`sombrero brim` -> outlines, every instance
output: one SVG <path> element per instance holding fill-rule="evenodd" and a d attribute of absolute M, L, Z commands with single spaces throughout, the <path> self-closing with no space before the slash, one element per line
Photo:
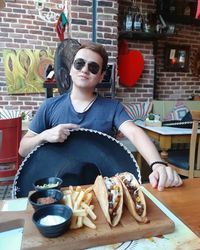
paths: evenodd
<path fill-rule="evenodd" d="M 109 177 L 121 172 L 127 171 L 133 173 L 139 182 L 141 182 L 140 170 L 131 152 L 118 141 L 114 139 L 114 138 L 103 133 L 92 130 L 84 129 L 72 131 L 67 139 L 64 143 L 46 143 L 38 147 L 27 156 L 22 163 L 15 178 L 13 189 L 13 198 L 26 197 L 31 190 L 33 190 L 33 184 L 37 179 L 53 176 L 64 177 L 64 185 L 88 184 L 92 180 L 93 182 L 92 175 L 96 175 L 101 174 Z M 73 182 L 73 176 L 76 176 L 79 175 L 78 180 L 79 183 Z M 86 183 L 82 180 L 86 177 L 87 179 Z M 68 181 L 68 176 L 70 176 Z"/>

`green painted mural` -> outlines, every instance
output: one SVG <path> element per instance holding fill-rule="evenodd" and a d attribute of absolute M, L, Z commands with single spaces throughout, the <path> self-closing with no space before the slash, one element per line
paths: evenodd
<path fill-rule="evenodd" d="M 42 50 L 20 49 L 5 49 L 3 53 L 3 60 L 5 72 L 7 88 L 9 94 L 17 94 L 40 93 L 44 93 L 43 83 L 45 79 L 45 74 L 46 70 L 49 65 L 53 65 L 54 61 L 54 52 L 51 50 Z"/>

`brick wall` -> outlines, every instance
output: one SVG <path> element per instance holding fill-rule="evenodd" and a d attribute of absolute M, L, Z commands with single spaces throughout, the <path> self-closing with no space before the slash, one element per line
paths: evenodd
<path fill-rule="evenodd" d="M 145 64 L 144 72 L 134 88 L 126 88 L 116 83 L 116 98 L 126 102 L 137 102 L 147 100 L 152 100 L 154 92 L 157 99 L 187 99 L 191 94 L 200 93 L 199 77 L 194 75 L 190 66 L 190 71 L 186 73 L 168 72 L 164 71 L 164 46 L 166 41 L 171 43 L 184 44 L 189 44 L 191 47 L 191 60 L 194 56 L 198 49 L 198 43 L 200 36 L 200 28 L 186 25 L 177 25 L 175 35 L 164 40 L 158 42 L 157 63 L 157 84 L 154 86 L 154 66 L 153 43 L 150 41 L 135 41 L 129 40 L 129 48 L 140 50 L 144 56 Z M 17 0 L 13 3 L 6 3 L 6 8 L 1 10 L 0 21 L 0 107 L 20 109 L 36 110 L 45 97 L 43 93 L 39 94 L 15 95 L 8 95 L 6 85 L 3 61 L 3 50 L 6 48 L 18 48 L 41 49 L 51 48 L 53 51 L 58 46 L 59 40 L 55 31 L 55 24 L 50 24 L 41 20 L 36 16 L 36 12 L 33 0 Z M 97 42 L 104 44 L 109 53 L 110 58 L 110 62 L 115 62 L 117 57 L 118 35 L 118 25 L 121 29 L 122 19 L 123 15 L 132 1 L 130 0 L 106 0 L 102 1 L 97 1 Z M 92 40 L 92 0 L 68 0 L 69 6 L 69 13 L 71 17 L 71 23 L 69 28 L 69 32 L 65 31 L 65 37 L 72 37 L 80 41 L 88 40 Z M 155 0 L 142 0 L 137 2 L 142 4 L 142 12 L 145 13 L 146 11 L 155 10 Z M 51 3 L 61 3 L 61 0 L 51 1 Z"/>
<path fill-rule="evenodd" d="M 185 100 L 189 98 L 192 94 L 200 95 L 200 76 L 196 76 L 193 69 L 194 60 L 199 48 L 200 34 L 200 27 L 196 27 L 188 25 L 176 25 L 176 35 L 169 38 L 169 39 L 159 42 L 157 61 L 158 59 L 158 66 L 157 75 L 158 79 L 156 87 L 156 99 L 168 99 L 175 100 L 180 99 Z M 164 58 L 163 58 L 166 42 L 171 44 L 184 45 L 189 45 L 190 47 L 189 68 L 189 72 L 167 72 L 164 68 Z"/>
<path fill-rule="evenodd" d="M 0 85 L 0 107 L 15 109 L 36 110 L 41 102 L 44 100 L 44 94 L 15 95 L 8 95 L 6 84 L 3 61 L 3 50 L 7 48 L 14 49 L 20 48 L 37 49 L 44 49 L 48 48 L 55 49 L 58 43 L 58 38 L 56 37 L 54 25 L 46 23 L 37 17 L 35 7 L 32 1 L 21 0 L 17 0 L 13 3 L 6 3 L 6 8 L 1 10 L 0 23 Z"/>
<path fill-rule="evenodd" d="M 200 77 L 195 75 L 192 69 L 192 65 L 196 54 L 199 48 L 200 32 L 200 27 L 188 25 L 177 25 L 175 34 L 169 36 L 162 40 L 158 40 L 158 47 L 156 55 L 156 75 L 157 81 L 154 85 L 154 66 L 153 43 L 150 41 L 138 41 L 128 40 L 130 49 L 139 50 L 141 51 L 144 57 L 145 63 L 144 71 L 141 77 L 134 88 L 128 89 L 120 88 L 118 96 L 126 101 L 142 101 L 146 99 L 152 100 L 154 93 L 155 95 L 155 99 L 166 100 L 187 100 L 191 95 L 195 94 L 200 95 Z M 175 44 L 180 45 L 190 45 L 190 59 L 189 72 L 167 72 L 164 68 L 164 63 L 165 43 Z M 155 1 L 151 0 L 143 0 L 141 1 L 135 1 L 141 6 L 142 14 L 150 11 L 155 11 Z M 119 6 L 119 27 L 122 28 L 122 18 L 124 14 L 128 9 L 132 1 L 126 0 L 121 0 Z"/>
<path fill-rule="evenodd" d="M 55 31 L 55 24 L 48 23 L 37 17 L 37 11 L 35 10 L 34 1 L 21 0 L 17 0 L 13 3 L 6 3 L 6 7 L 1 11 L 0 20 L 0 107 L 15 109 L 36 110 L 45 97 L 44 93 L 38 94 L 14 95 L 8 95 L 4 70 L 3 59 L 3 50 L 7 48 L 14 49 L 20 48 L 39 49 L 44 49 L 51 48 L 54 52 L 59 43 L 59 40 Z M 97 42 L 104 44 L 109 54 L 110 62 L 115 62 L 117 54 L 117 22 L 118 4 L 117 0 L 108 0 L 104 1 L 98 1 L 97 12 Z M 92 40 L 92 0 L 68 0 L 68 10 L 70 17 L 71 15 L 69 29 L 66 30 L 65 34 L 65 38 L 69 37 L 77 39 L 80 42 L 88 40 Z M 63 0 L 49 0 L 53 6 L 53 9 L 55 3 L 61 4 Z"/>
<path fill-rule="evenodd" d="M 128 88 L 119 85 L 117 97 L 125 102 L 137 102 L 151 100 L 153 99 L 154 85 L 154 64 L 153 45 L 153 41 L 134 41 L 136 40 L 128 40 L 130 50 L 139 50 L 142 54 L 144 58 L 144 70 L 141 76 L 134 87 Z M 133 1 L 127 0 L 120 0 L 119 3 L 119 13 L 118 17 L 119 25 L 119 30 L 123 29 L 122 28 L 123 18 L 128 9 Z M 155 0 L 143 0 L 141 1 L 136 1 L 142 13 L 145 14 L 146 12 L 155 11 Z"/>

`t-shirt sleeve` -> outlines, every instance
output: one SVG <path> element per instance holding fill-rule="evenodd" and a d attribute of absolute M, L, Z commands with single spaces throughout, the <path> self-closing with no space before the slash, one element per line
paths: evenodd
<path fill-rule="evenodd" d="M 29 131 L 30 130 L 33 132 L 38 134 L 47 129 L 48 129 L 48 112 L 47 114 L 48 108 L 47 101 L 45 100 L 41 105 L 38 110 L 34 116 L 32 121 L 29 127 Z"/>
<path fill-rule="evenodd" d="M 132 119 L 126 111 L 123 105 L 119 102 L 118 103 L 116 108 L 116 112 L 114 120 L 114 124 L 117 130 L 119 129 L 119 128 L 122 124 L 123 123 L 126 121 L 133 121 Z"/>

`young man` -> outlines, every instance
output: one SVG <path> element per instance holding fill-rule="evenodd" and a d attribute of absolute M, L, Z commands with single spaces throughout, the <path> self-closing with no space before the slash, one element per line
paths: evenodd
<path fill-rule="evenodd" d="M 159 154 L 154 145 L 142 129 L 136 126 L 130 118 L 119 101 L 101 97 L 94 92 L 96 85 L 103 80 L 108 60 L 107 54 L 103 46 L 95 43 L 88 43 L 80 48 L 75 56 L 73 64 L 71 68 L 70 73 L 73 83 L 72 92 L 45 100 L 34 117 L 28 131 L 21 141 L 19 153 L 24 157 L 37 146 L 45 142 L 55 143 L 56 142 L 62 142 L 67 139 L 70 133 L 70 129 L 76 129 L 80 127 L 97 130 L 106 133 L 110 135 L 114 135 L 113 127 L 122 132 L 134 145 L 147 162 L 152 168 L 153 171 L 149 177 L 151 185 L 161 191 L 166 187 L 182 185 L 182 181 L 178 174 L 164 163 L 161 159 Z"/>

